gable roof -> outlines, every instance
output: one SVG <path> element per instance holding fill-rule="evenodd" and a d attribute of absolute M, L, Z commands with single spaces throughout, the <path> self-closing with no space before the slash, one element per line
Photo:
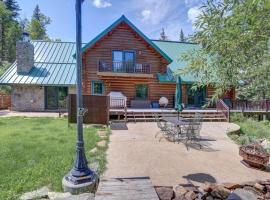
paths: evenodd
<path fill-rule="evenodd" d="M 90 48 L 97 42 L 121 23 L 124 22 L 127 24 L 141 37 L 152 47 L 160 54 L 170 63 L 173 61 L 168 55 L 153 42 L 145 35 L 130 21 L 123 15 L 111 25 L 98 35 L 88 43 L 82 47 L 82 53 L 86 51 L 86 50 Z"/>
<path fill-rule="evenodd" d="M 152 40 L 158 47 L 173 59 L 173 63 L 172 61 L 168 66 L 168 69 L 166 77 L 165 75 L 158 74 L 158 79 L 159 77 L 160 82 L 175 82 L 174 77 L 173 79 L 173 74 L 180 70 L 185 68 L 187 64 L 187 62 L 186 62 L 181 59 L 181 55 L 182 55 L 187 52 L 192 50 L 201 48 L 200 45 L 193 43 L 184 42 L 172 41 Z M 195 77 L 191 74 L 187 74 L 185 75 L 181 75 L 181 77 L 182 81 L 187 83 L 192 82 L 197 82 L 196 77 Z"/>
<path fill-rule="evenodd" d="M 76 61 L 72 55 L 76 52 L 75 42 L 61 42 L 39 41 L 30 41 L 34 46 L 34 65 L 30 71 L 26 74 L 17 74 L 17 65 L 16 60 L 12 65 L 0 78 L 0 84 L 13 84 L 36 85 L 41 85 L 54 86 L 54 85 L 61 86 L 70 86 L 76 84 Z"/>

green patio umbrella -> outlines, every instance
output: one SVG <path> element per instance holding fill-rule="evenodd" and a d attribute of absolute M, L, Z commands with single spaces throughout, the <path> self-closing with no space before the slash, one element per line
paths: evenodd
<path fill-rule="evenodd" d="M 181 77 L 179 76 L 177 76 L 176 81 L 175 99 L 175 110 L 179 111 L 178 112 L 178 120 L 179 118 L 179 113 L 183 110 L 182 103 L 182 86 L 181 88 L 182 84 Z"/>

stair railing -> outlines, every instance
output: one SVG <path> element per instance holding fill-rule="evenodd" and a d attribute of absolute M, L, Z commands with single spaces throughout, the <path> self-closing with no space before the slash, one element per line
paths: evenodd
<path fill-rule="evenodd" d="M 216 104 L 216 107 L 217 111 L 221 111 L 223 113 L 227 120 L 227 122 L 230 122 L 230 109 L 228 105 L 221 99 L 219 99 Z"/>

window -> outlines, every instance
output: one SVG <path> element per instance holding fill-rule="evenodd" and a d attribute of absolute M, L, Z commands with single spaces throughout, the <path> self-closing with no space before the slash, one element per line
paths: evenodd
<path fill-rule="evenodd" d="M 135 56 L 135 52 L 133 51 L 122 51 L 117 50 L 113 51 L 113 71 L 124 72 L 129 72 L 134 70 Z"/>
<path fill-rule="evenodd" d="M 144 100 L 148 99 L 148 85 L 143 84 L 139 84 L 135 86 L 136 90 L 136 99 L 140 99 Z"/>
<path fill-rule="evenodd" d="M 103 95 L 104 91 L 104 85 L 102 81 L 92 81 L 92 94 L 95 95 Z"/>

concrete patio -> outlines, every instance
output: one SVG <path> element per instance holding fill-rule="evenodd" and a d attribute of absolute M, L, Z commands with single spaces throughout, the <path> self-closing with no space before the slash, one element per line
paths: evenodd
<path fill-rule="evenodd" d="M 209 122 L 203 123 L 201 134 L 203 137 L 203 149 L 195 148 L 198 146 L 190 147 L 188 151 L 185 145 L 176 143 L 170 142 L 165 139 L 160 140 L 161 134 L 154 138 L 158 130 L 156 123 L 131 123 L 127 124 L 128 130 L 112 130 L 112 134 L 110 138 L 109 149 L 107 153 L 108 163 L 104 178 L 129 177 L 140 177 L 149 176 L 154 185 L 170 186 L 181 183 L 185 184 L 191 182 L 198 185 L 206 181 L 211 182 L 240 182 L 249 181 L 257 179 L 265 179 L 269 177 L 270 173 L 249 168 L 241 163 L 241 158 L 238 154 L 238 146 L 226 136 L 226 132 L 239 129 L 239 126 L 231 123 L 221 122 L 217 123 Z"/>

